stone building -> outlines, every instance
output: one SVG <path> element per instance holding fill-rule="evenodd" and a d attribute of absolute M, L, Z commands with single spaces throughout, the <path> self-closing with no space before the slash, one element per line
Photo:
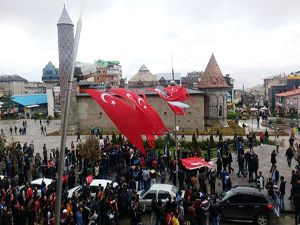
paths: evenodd
<path fill-rule="evenodd" d="M 216 61 L 215 57 L 212 54 L 212 56 L 202 77 L 202 78 L 198 84 L 198 88 L 191 89 L 187 88 L 188 93 L 191 95 L 192 100 L 185 116 L 177 116 L 177 123 L 180 129 L 190 133 L 194 132 L 196 129 L 204 131 L 205 125 L 213 125 L 218 124 L 221 126 L 226 126 L 227 112 L 227 104 L 226 97 L 228 86 Z M 157 94 L 144 90 L 148 87 L 157 88 L 162 90 L 163 86 L 157 86 L 157 81 L 155 78 L 145 65 L 143 65 L 136 75 L 128 81 L 129 84 L 127 88 L 132 89 L 137 89 L 145 93 L 148 101 L 159 114 L 167 128 L 171 131 L 174 129 L 174 114 L 165 101 L 160 98 Z M 114 131 L 118 130 L 100 106 L 98 106 L 90 96 L 84 93 L 77 94 L 78 127 L 80 131 L 89 131 L 91 127 L 98 127 L 103 131 Z M 79 87 L 86 88 L 91 87 L 100 89 L 105 92 L 105 87 L 90 83 L 79 83 Z"/>
<path fill-rule="evenodd" d="M 201 79 L 198 84 L 198 88 L 205 93 L 204 106 L 204 118 L 207 125 L 213 125 L 219 122 L 221 126 L 227 126 L 226 118 L 227 120 L 227 100 L 226 95 L 228 87 L 227 83 L 225 79 L 213 54 L 212 55 L 205 70 Z"/>
<path fill-rule="evenodd" d="M 78 104 L 77 108 L 78 112 L 78 127 L 80 131 L 88 132 L 91 127 L 99 127 L 103 131 L 117 131 L 117 129 L 110 119 L 103 110 L 90 96 L 84 93 L 80 93 L 77 97 Z M 187 89 L 188 92 L 193 100 L 191 107 L 187 109 L 187 114 L 184 116 L 177 116 L 177 126 L 179 126 L 179 129 L 190 133 L 194 132 L 197 128 L 200 130 L 204 130 L 204 92 L 197 90 Z M 174 114 L 165 101 L 160 98 L 157 94 L 150 92 L 146 91 L 142 88 L 138 89 L 144 92 L 148 101 L 152 106 L 159 114 L 167 128 L 171 131 L 174 130 Z M 162 86 L 157 88 L 162 89 Z"/>
<path fill-rule="evenodd" d="M 149 70 L 144 64 L 139 70 L 128 82 L 128 86 L 131 87 L 152 87 L 157 85 L 158 83 L 157 79 L 156 78 Z"/>
<path fill-rule="evenodd" d="M 25 86 L 27 82 L 27 80 L 18 75 L 1 75 L 0 78 L 0 86 L 1 92 L 5 95 L 12 95 L 25 94 Z"/>

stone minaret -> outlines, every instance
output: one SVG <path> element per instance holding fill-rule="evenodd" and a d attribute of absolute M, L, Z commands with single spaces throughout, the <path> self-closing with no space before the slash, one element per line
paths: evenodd
<path fill-rule="evenodd" d="M 60 102 L 61 114 L 63 117 L 65 101 L 67 89 L 67 85 L 68 77 L 71 72 L 73 64 L 72 61 L 72 56 L 74 44 L 74 26 L 64 6 L 64 8 L 57 24 L 58 34 L 58 39 L 59 61 L 59 66 L 60 88 Z M 76 88 L 76 84 L 73 84 L 71 99 L 70 104 L 68 126 L 68 133 L 73 133 L 77 131 L 77 111 Z"/>

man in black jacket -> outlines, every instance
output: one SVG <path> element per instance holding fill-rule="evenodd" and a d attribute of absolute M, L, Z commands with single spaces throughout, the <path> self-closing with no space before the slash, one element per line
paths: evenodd
<path fill-rule="evenodd" d="M 286 185 L 286 181 L 285 181 L 283 176 L 281 176 L 280 179 L 281 182 L 280 183 L 279 192 L 280 190 L 280 208 L 284 208 L 285 204 L 284 206 L 284 198 Z"/>
<path fill-rule="evenodd" d="M 291 162 L 294 155 L 294 152 L 292 147 L 290 146 L 286 151 L 285 157 L 286 155 L 287 159 L 287 162 L 289 167 L 291 167 Z"/>

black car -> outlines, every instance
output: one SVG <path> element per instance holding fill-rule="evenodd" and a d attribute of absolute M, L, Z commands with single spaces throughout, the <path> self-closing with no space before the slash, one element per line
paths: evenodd
<path fill-rule="evenodd" d="M 275 214 L 274 202 L 267 194 L 266 190 L 249 187 L 242 186 L 240 187 L 235 187 L 227 191 L 221 192 L 218 196 L 218 201 L 220 208 L 221 214 L 221 218 L 225 220 L 239 222 L 255 222 L 259 225 L 267 225 L 274 218 Z"/>

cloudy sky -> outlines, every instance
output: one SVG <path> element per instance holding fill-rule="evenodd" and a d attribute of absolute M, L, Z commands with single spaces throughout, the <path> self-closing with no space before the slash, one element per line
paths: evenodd
<path fill-rule="evenodd" d="M 83 17 L 83 24 L 77 60 L 91 63 L 95 59 L 120 60 L 123 67 L 123 73 L 128 79 L 135 74 L 142 64 L 146 64 L 152 73 L 167 72 L 171 71 L 171 57 L 173 53 L 174 70 L 184 75 L 189 71 L 198 70 L 204 70 L 213 51 L 223 73 L 232 75 L 235 79 L 236 87 L 240 88 L 244 83 L 246 88 L 262 82 L 262 78 L 276 73 L 300 70 L 300 0 L 283 1 L 279 0 L 185 0 L 87 0 Z M 64 3 L 75 25 L 80 12 L 81 0 L 0 0 L 0 74 L 18 74 L 30 80 L 40 80 L 43 67 L 50 60 L 58 67 L 57 30 L 56 25 Z"/>

